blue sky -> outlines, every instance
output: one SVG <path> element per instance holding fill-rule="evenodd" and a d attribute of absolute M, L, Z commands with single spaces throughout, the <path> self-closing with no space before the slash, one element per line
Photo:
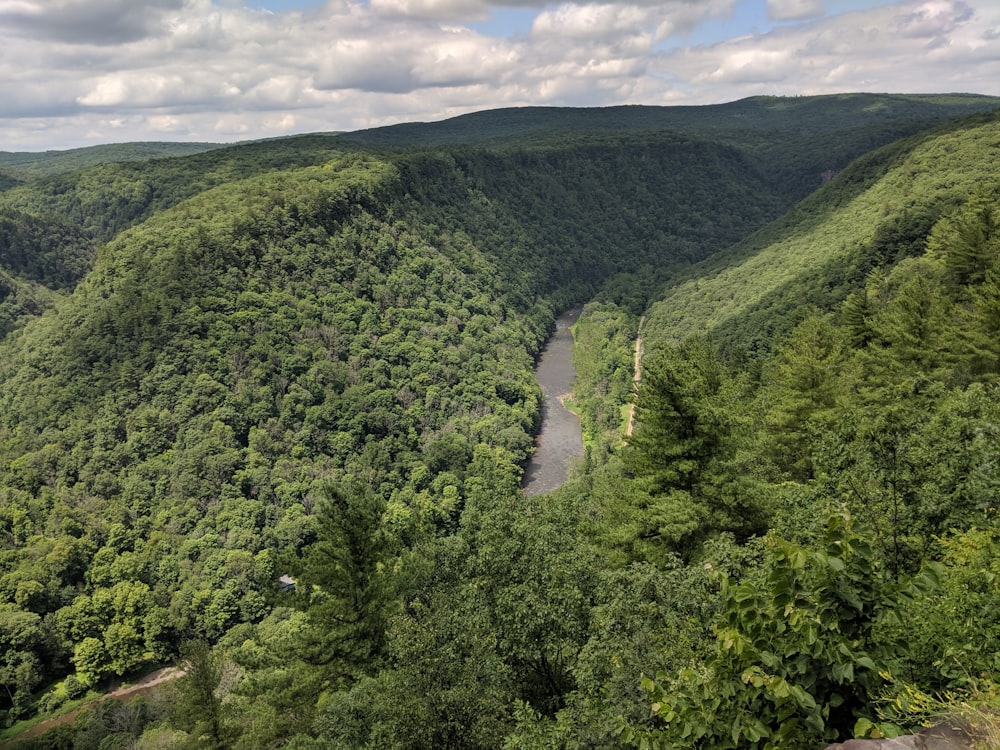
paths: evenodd
<path fill-rule="evenodd" d="M 526 105 L 601 106 L 620 104 L 692 105 L 724 102 L 754 95 L 803 95 L 863 91 L 907 93 L 967 92 L 1000 95 L 1000 2 L 993 0 L 504 0 L 37 0 L 0 0 L 0 150 L 37 150 L 133 140 L 231 141 L 305 132 L 350 130 L 403 121 L 440 119 L 475 110 Z"/>

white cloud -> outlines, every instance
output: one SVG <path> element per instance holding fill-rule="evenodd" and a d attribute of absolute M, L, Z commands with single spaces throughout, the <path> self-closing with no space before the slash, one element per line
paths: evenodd
<path fill-rule="evenodd" d="M 566 2 L 538 14 L 532 26 L 532 34 L 538 37 L 562 37 L 579 41 L 595 40 L 606 41 L 629 36 L 646 36 L 659 40 L 670 34 L 681 34 L 690 31 L 706 19 L 727 14 L 733 6 L 733 0 L 707 0 L 698 3 L 686 2 L 662 3 L 655 4 L 602 2 L 598 3 L 578 3 Z"/>
<path fill-rule="evenodd" d="M 653 12 L 636 6 L 623 6 L 606 3 L 581 5 L 565 3 L 553 10 L 541 12 L 532 26 L 532 33 L 541 36 L 554 36 L 567 37 L 577 40 L 603 40 L 617 36 L 635 34 L 650 26 Z"/>
<path fill-rule="evenodd" d="M 147 71 L 136 71 L 103 76 L 95 82 L 94 86 L 78 100 L 82 105 L 101 108 L 116 107 L 129 109 L 134 108 L 173 106 L 174 107 L 192 104 L 220 103 L 240 95 L 240 88 L 222 79 L 202 75 L 195 71 L 188 75 L 169 74 Z"/>
<path fill-rule="evenodd" d="M 800 62 L 789 49 L 767 49 L 752 48 L 734 50 L 725 55 L 713 70 L 694 77 L 693 83 L 720 83 L 741 84 L 768 83 L 784 81 Z"/>
<path fill-rule="evenodd" d="M 405 17 L 422 20 L 455 21 L 483 20 L 489 16 L 491 8 L 523 8 L 534 9 L 541 12 L 553 5 L 552 0 L 369 0 L 372 8 L 379 16 L 392 17 Z M 585 7 L 596 4 L 627 9 L 631 6 L 645 6 L 662 9 L 695 8 L 705 5 L 710 5 L 716 0 L 596 0 L 569 0 L 563 4 Z M 726 0 L 730 5 L 734 0 Z"/>
<path fill-rule="evenodd" d="M 714 45 L 679 51 L 662 61 L 662 67 L 672 70 L 683 80 L 727 88 L 735 85 L 742 94 L 813 94 L 861 91 L 925 93 L 962 91 L 1000 95 L 1000 47 L 984 38 L 987 29 L 1000 18 L 1000 8 L 984 1 L 970 13 L 972 4 L 958 0 L 930 0 L 926 2 L 905 2 L 868 11 L 852 12 L 798 26 L 787 27 L 759 36 L 747 36 Z M 918 35 L 916 23 L 931 16 L 936 19 L 935 33 L 926 25 Z"/>
<path fill-rule="evenodd" d="M 1000 94 L 1000 5 L 993 0 L 906 0 L 868 10 L 807 18 L 818 6 L 809 0 L 771 0 L 771 14 L 783 19 L 780 27 L 711 43 L 690 44 L 689 38 L 705 39 L 702 25 L 715 18 L 731 23 L 735 0 L 650 0 L 544 3 L 540 0 L 372 0 L 332 0 L 308 13 L 273 13 L 248 9 L 240 1 L 197 0 L 0 0 L 0 149 L 13 150 L 76 146 L 86 143 L 157 138 L 228 140 L 293 132 L 345 130 L 409 120 L 434 120 L 477 109 L 527 105 L 693 104 L 726 101 L 758 93 L 801 94 L 859 90 L 914 92 L 969 91 Z M 530 33 L 512 38 L 488 34 L 489 25 L 457 22 L 504 6 L 535 10 Z"/>
<path fill-rule="evenodd" d="M 809 19 L 818 17 L 823 15 L 824 11 L 822 0 L 767 0 L 767 9 L 769 18 L 780 21 Z"/>
<path fill-rule="evenodd" d="M 171 134 L 182 133 L 184 129 L 183 121 L 179 117 L 168 115 L 156 115 L 148 117 L 147 124 L 151 131 L 166 134 Z M 120 118 L 116 118 L 113 122 L 120 126 L 124 125 L 124 120 Z"/>
<path fill-rule="evenodd" d="M 964 2 L 955 2 L 951 0 L 932 0 L 928 2 L 920 3 L 911 11 L 905 12 L 897 18 L 896 29 L 901 36 L 908 38 L 937 38 L 951 33 L 959 26 L 973 17 L 973 9 Z"/>

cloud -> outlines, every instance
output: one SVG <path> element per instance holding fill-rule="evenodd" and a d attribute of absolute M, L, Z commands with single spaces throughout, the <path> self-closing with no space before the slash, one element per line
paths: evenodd
<path fill-rule="evenodd" d="M 148 71 L 132 71 L 103 76 L 95 81 L 91 89 L 77 99 L 83 106 L 103 108 L 114 107 L 126 109 L 153 107 L 168 105 L 175 107 L 194 104 L 222 104 L 225 100 L 238 96 L 241 92 L 240 88 L 225 80 L 196 73 L 185 75 L 160 73 Z"/>
<path fill-rule="evenodd" d="M 541 13 L 550 9 L 553 4 L 550 0 L 370 0 L 371 7 L 379 15 L 385 17 L 457 22 L 486 20 L 493 9 L 514 8 L 535 9 Z M 717 4 L 719 0 L 602 0 L 568 0 L 560 5 L 590 9 L 594 7 L 618 9 L 625 13 L 636 7 L 646 7 L 675 12 L 679 9 L 696 9 Z M 725 0 L 727 5 L 732 5 L 735 0 Z M 557 16 L 564 11 L 556 9 Z"/>
<path fill-rule="evenodd" d="M 496 40 L 465 29 L 453 28 L 446 30 L 383 29 L 368 36 L 356 36 L 337 40 L 323 47 L 319 55 L 313 79 L 318 90 L 329 91 L 352 89 L 375 93 L 405 93 L 424 88 L 458 87 L 500 81 L 507 71 L 520 66 L 519 45 L 505 40 Z"/>
<path fill-rule="evenodd" d="M 0 128 L 3 150 L 76 146 L 86 143 L 157 138 L 228 140 L 311 131 L 347 130 L 410 120 L 434 120 L 478 109 L 530 105 L 694 104 L 727 101 L 755 94 L 804 94 L 862 90 L 910 92 L 970 91 L 1000 95 L 1000 5 L 993 0 L 904 0 L 872 9 L 808 17 L 818 7 L 807 0 L 771 1 L 771 13 L 782 22 L 773 29 L 712 41 L 707 32 L 734 23 L 735 0 L 653 0 L 544 3 L 540 0 L 371 0 L 330 0 L 313 11 L 277 13 L 250 9 L 238 0 L 0 0 Z M 488 33 L 489 24 L 457 22 L 505 7 L 528 9 L 534 19 L 529 32 L 512 37 Z"/>
<path fill-rule="evenodd" d="M 545 61 L 561 61 L 576 66 L 571 73 L 574 77 L 603 78 L 607 76 L 639 75 L 658 43 L 673 35 L 683 35 L 708 18 L 724 15 L 731 7 L 731 0 L 707 0 L 700 3 L 670 3 L 655 5 L 627 5 L 608 3 L 577 4 L 565 3 L 540 13 L 531 27 L 528 56 Z"/>
<path fill-rule="evenodd" d="M 694 83 L 725 83 L 734 84 L 757 83 L 768 83 L 784 81 L 800 62 L 797 56 L 790 50 L 785 49 L 773 50 L 755 49 L 737 49 L 727 53 L 713 70 L 694 77 Z"/>
<path fill-rule="evenodd" d="M 371 6 L 377 15 L 388 17 L 406 17 L 424 20 L 459 21 L 485 20 L 489 15 L 489 8 L 487 3 L 480 0 L 371 0 Z"/>
<path fill-rule="evenodd" d="M 139 3 L 132 0 L 0 0 L 0 25 L 23 37 L 39 41 L 57 41 L 109 45 L 132 42 L 156 33 L 161 30 L 166 12 L 182 10 L 185 0 L 145 0 Z"/>
<path fill-rule="evenodd" d="M 951 0 L 934 0 L 918 4 L 912 11 L 902 13 L 897 18 L 896 29 L 901 36 L 914 39 L 929 38 L 938 38 L 951 33 L 960 25 L 970 20 L 974 14 L 973 9 L 964 2 L 955 2 Z"/>
<path fill-rule="evenodd" d="M 541 12 L 532 24 L 532 35 L 548 37 L 563 37 L 580 41 L 591 40 L 607 40 L 624 36 L 633 36 L 642 34 L 657 25 L 655 20 L 658 14 L 655 10 L 632 5 L 619 5 L 608 3 L 579 5 L 564 3 L 553 10 Z"/>
<path fill-rule="evenodd" d="M 747 95 L 756 93 L 777 94 L 814 94 L 859 91 L 926 93 L 961 91 L 1000 94 L 1000 48 L 985 38 L 986 30 L 1000 19 L 1000 9 L 985 1 L 969 13 L 972 4 L 961 0 L 930 0 L 923 2 L 904 2 L 867 11 L 857 11 L 799 25 L 781 28 L 762 35 L 741 37 L 710 46 L 684 49 L 661 60 L 661 67 L 698 87 L 711 85 L 716 90 L 738 90 Z M 933 17 L 933 26 L 923 22 Z"/>
<path fill-rule="evenodd" d="M 822 16 L 824 12 L 822 0 L 767 0 L 767 7 L 768 17 L 773 20 L 782 21 L 811 19 Z"/>

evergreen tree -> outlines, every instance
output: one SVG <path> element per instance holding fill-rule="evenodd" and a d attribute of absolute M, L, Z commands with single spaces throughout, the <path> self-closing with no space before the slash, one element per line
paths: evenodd
<path fill-rule="evenodd" d="M 698 543 L 717 532 L 728 531 L 743 539 L 766 529 L 766 520 L 745 449 L 749 399 L 745 378 L 731 378 L 706 339 L 691 339 L 678 347 L 668 349 L 646 367 L 636 400 L 636 425 L 623 454 L 625 466 L 649 498 L 640 501 L 653 527 L 650 533 L 670 538 L 675 550 L 687 556 L 694 552 Z"/>
<path fill-rule="evenodd" d="M 298 584 L 309 598 L 308 610 L 313 629 L 314 640 L 309 645 L 308 661 L 323 665 L 334 680 L 352 680 L 375 671 L 384 653 L 387 620 L 399 580 L 397 555 L 399 542 L 383 525 L 386 501 L 366 486 L 353 481 L 338 485 L 328 484 L 318 505 L 318 541 L 309 549 Z"/>
<path fill-rule="evenodd" d="M 772 366 L 766 370 L 764 378 L 765 386 L 762 398 L 766 403 L 765 436 L 767 451 L 775 465 L 785 474 L 796 481 L 807 481 L 813 477 L 813 452 L 815 443 L 822 436 L 834 416 L 836 407 L 844 390 L 845 369 L 848 359 L 845 354 L 842 332 L 815 312 L 795 328 L 778 353 Z"/>
<path fill-rule="evenodd" d="M 644 366 L 643 378 L 636 397 L 636 425 L 625 455 L 627 468 L 638 477 L 643 477 L 654 491 L 662 492 L 672 488 L 690 492 L 699 485 L 706 465 L 724 440 L 729 424 L 729 416 L 712 401 L 721 392 L 726 376 L 708 341 L 701 339 L 691 339 L 678 347 L 665 350 Z"/>
<path fill-rule="evenodd" d="M 173 687 L 173 699 L 170 712 L 172 724 L 188 732 L 190 740 L 184 747 L 201 750 L 223 750 L 229 747 L 235 733 L 225 714 L 226 708 L 223 700 L 228 687 L 225 683 L 225 661 L 221 652 L 213 651 L 203 640 L 185 643 L 182 649 L 182 664 L 186 674 Z"/>
<path fill-rule="evenodd" d="M 997 198 L 982 191 L 975 193 L 954 215 L 941 218 L 932 229 L 928 241 L 928 252 L 943 259 L 946 270 L 946 280 L 953 289 L 981 284 L 1000 253 L 1000 209 Z"/>
<path fill-rule="evenodd" d="M 1000 372 L 1000 262 L 986 273 L 984 283 L 973 291 L 973 305 L 969 316 L 970 324 L 966 332 L 965 345 L 969 360 L 968 364 L 970 377 L 982 377 L 994 381 Z M 996 257 L 1000 261 L 1000 252 Z"/>

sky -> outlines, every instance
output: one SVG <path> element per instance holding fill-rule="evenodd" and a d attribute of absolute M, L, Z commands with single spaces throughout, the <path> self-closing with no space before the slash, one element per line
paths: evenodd
<path fill-rule="evenodd" d="M 516 106 L 690 105 L 720 103 L 760 94 L 792 96 L 848 92 L 931 93 L 961 92 L 1000 95 L 1000 0 L 492 0 L 0 0 L 0 151 L 36 151 L 132 141 L 237 141 L 308 132 L 344 131 L 408 121 L 434 121 L 471 111 Z"/>

